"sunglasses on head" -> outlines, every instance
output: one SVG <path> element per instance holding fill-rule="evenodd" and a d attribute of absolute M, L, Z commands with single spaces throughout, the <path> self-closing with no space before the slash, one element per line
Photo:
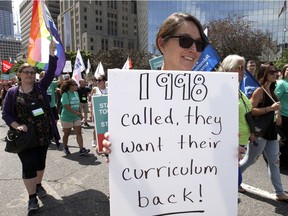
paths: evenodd
<path fill-rule="evenodd" d="M 207 42 L 205 42 L 200 39 L 195 40 L 192 38 L 188 36 L 183 36 L 179 35 L 181 36 L 168 36 L 163 40 L 166 40 L 170 38 L 178 38 L 179 40 L 179 46 L 183 48 L 190 48 L 194 43 L 196 46 L 196 50 L 199 52 L 205 51 L 204 50 L 207 44 L 205 43 Z"/>

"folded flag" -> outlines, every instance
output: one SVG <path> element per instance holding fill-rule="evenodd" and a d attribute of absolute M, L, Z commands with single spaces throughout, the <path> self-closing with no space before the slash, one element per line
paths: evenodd
<path fill-rule="evenodd" d="M 43 70 L 48 70 L 49 53 L 49 49 L 50 41 L 52 40 L 51 35 L 56 43 L 56 51 L 55 55 L 58 57 L 57 66 L 56 73 L 55 71 L 56 77 L 60 75 L 65 65 L 66 61 L 65 51 L 62 42 L 55 24 L 52 18 L 48 9 L 42 0 L 34 0 L 33 4 L 30 34 L 28 49 L 28 53 L 27 60 L 30 65 L 37 67 Z"/>
<path fill-rule="evenodd" d="M 72 79 L 74 79 L 77 83 L 79 86 L 79 82 L 82 78 L 81 72 L 85 70 L 86 69 L 84 63 L 79 49 L 78 48 L 73 70 Z"/>
<path fill-rule="evenodd" d="M 94 77 L 97 79 L 99 79 L 100 76 L 105 76 L 104 68 L 101 62 L 99 62 L 99 63 L 94 74 Z"/>
<path fill-rule="evenodd" d="M 249 71 L 246 71 L 244 74 L 244 75 L 240 84 L 240 90 L 250 99 L 253 93 L 257 88 L 261 86 L 259 83 L 252 75 Z"/>
<path fill-rule="evenodd" d="M 220 61 L 220 58 L 218 54 L 211 44 L 209 44 L 202 53 L 200 57 L 192 69 L 192 71 L 212 71 L 217 65 Z"/>
<path fill-rule="evenodd" d="M 8 73 L 9 69 L 14 65 L 12 64 L 8 61 L 4 60 L 1 61 L 2 71 L 4 73 Z"/>

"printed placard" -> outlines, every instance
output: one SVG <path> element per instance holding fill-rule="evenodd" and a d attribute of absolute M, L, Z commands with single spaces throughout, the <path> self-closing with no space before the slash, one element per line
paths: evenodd
<path fill-rule="evenodd" d="M 208 216 L 215 215 L 228 216 L 237 215 L 238 161 L 237 155 L 238 147 L 238 73 L 230 73 L 170 71 L 120 70 L 108 70 L 109 78 L 109 131 L 112 144 L 112 152 L 109 165 L 110 199 L 111 216 L 128 215 L 146 216 L 151 215 L 202 215 Z"/>
<path fill-rule="evenodd" d="M 103 147 L 102 142 L 104 138 L 104 134 L 108 131 L 108 106 L 107 95 L 95 95 L 97 96 L 92 96 L 93 110 L 95 127 L 96 137 L 97 138 L 98 152 L 101 153 L 103 152 Z"/>

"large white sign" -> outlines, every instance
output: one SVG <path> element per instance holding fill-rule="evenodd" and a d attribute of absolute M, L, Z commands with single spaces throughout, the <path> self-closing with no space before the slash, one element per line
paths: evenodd
<path fill-rule="evenodd" d="M 66 63 L 63 69 L 63 72 L 66 72 L 71 73 L 72 71 L 72 66 L 71 61 L 66 61 Z"/>
<path fill-rule="evenodd" d="M 155 215 L 208 215 L 237 216 L 238 174 L 238 78 L 236 73 L 166 71 L 116 70 L 108 70 L 109 78 L 109 96 L 108 100 L 109 112 L 109 130 L 112 143 L 112 152 L 109 165 L 110 197 L 111 216 L 128 215 L 146 216 Z"/>

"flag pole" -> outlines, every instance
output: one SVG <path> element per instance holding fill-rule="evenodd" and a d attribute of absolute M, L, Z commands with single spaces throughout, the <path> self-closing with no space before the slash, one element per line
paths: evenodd
<path fill-rule="evenodd" d="M 286 11 L 285 9 L 284 16 L 284 49 L 286 49 L 286 37 L 285 39 L 286 35 L 286 30 L 287 32 L 286 23 Z M 283 54 L 283 51 L 282 52 Z"/>

